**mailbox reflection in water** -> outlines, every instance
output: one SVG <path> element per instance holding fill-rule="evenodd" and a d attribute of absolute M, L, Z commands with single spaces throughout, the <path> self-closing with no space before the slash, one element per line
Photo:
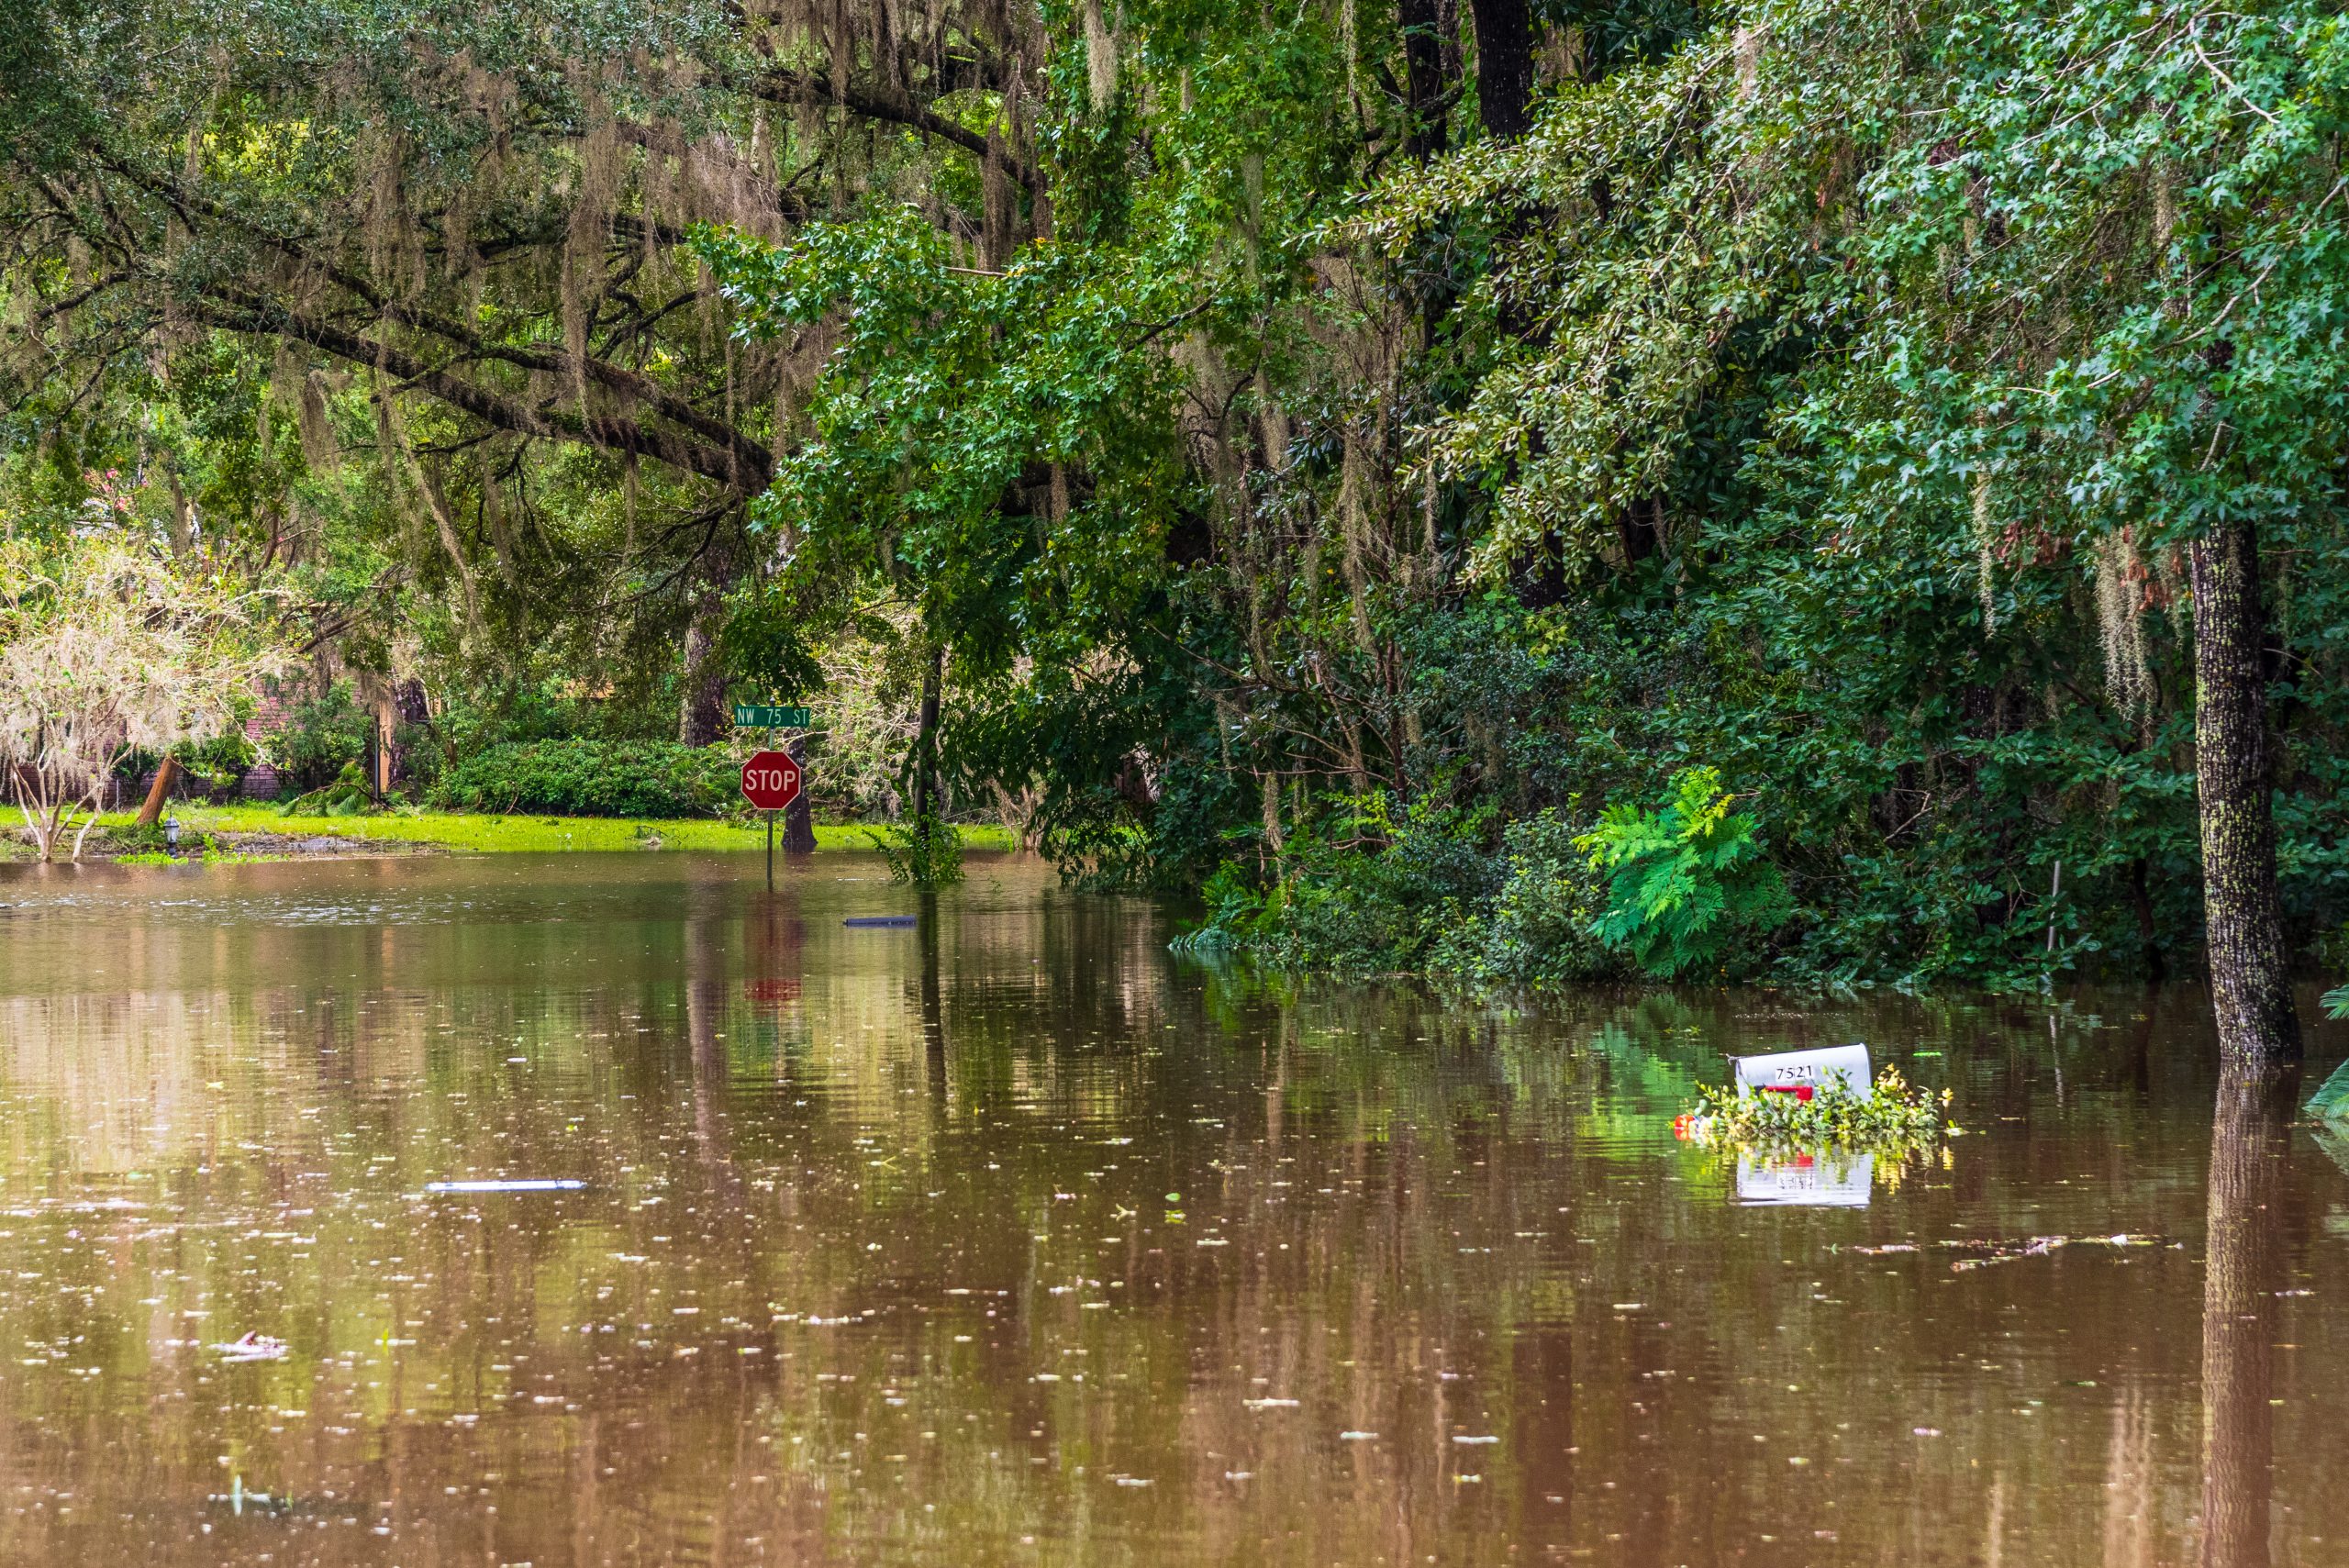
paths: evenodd
<path fill-rule="evenodd" d="M 1740 1154 L 1736 1174 L 1736 1197 L 1741 1204 L 1762 1206 L 1866 1207 L 1871 1199 L 1873 1155 L 1868 1153 L 1831 1154 L 1824 1152 L 1766 1156 L 1747 1152 Z"/>

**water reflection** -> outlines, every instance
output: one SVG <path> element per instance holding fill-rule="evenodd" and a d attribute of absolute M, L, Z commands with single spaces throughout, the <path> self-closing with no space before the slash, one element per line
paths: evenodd
<path fill-rule="evenodd" d="M 1150 906 L 1063 895 L 1033 870 L 974 859 L 969 887 L 918 901 L 855 861 L 819 856 L 765 892 L 762 862 L 582 856 L 550 861 L 254 867 L 0 884 L 0 1562 L 1029 1563 L 2180 1563 L 2253 1541 L 2277 1564 L 2340 1562 L 2348 1182 L 2266 1097 L 2219 1101 L 2197 998 L 2079 997 L 2065 1007 L 1903 1000 L 1820 1009 L 1762 995 L 1458 1001 L 1415 989 L 1293 984 L 1174 963 Z M 1918 1083 L 1953 1084 L 1966 1126 L 1954 1162 L 1878 1182 L 1857 1165 L 1747 1171 L 1675 1144 L 1668 1123 L 1721 1055 L 1861 1040 Z M 285 1359 L 234 1365 L 209 1349 L 250 1330 L 286 1340 Z M 429 1192 L 429 1183 L 580 1180 L 579 1191 Z M 842 926 L 876 914 L 916 914 L 913 929 Z M 1812 1201 L 1752 1205 L 1762 1182 Z"/>
<path fill-rule="evenodd" d="M 1843 1151 L 1820 1151 L 1769 1155 L 1741 1151 L 1736 1157 L 1736 1195 L 1739 1202 L 1747 1205 L 1866 1207 L 1872 1195 L 1875 1161 L 1873 1154 Z"/>
<path fill-rule="evenodd" d="M 2210 1568 L 2268 1568 L 2273 1490 L 2275 1353 L 2286 1284 L 2284 1235 L 2290 1125 L 2299 1081 L 2298 1067 L 2268 1072 L 2230 1066 L 2219 1083 L 2210 1162 L 2202 1340 L 2207 1455 L 2203 1487 L 2203 1562 Z"/>

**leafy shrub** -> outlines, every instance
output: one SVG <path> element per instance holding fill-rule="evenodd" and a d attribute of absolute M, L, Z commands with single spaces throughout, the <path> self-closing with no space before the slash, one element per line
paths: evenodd
<path fill-rule="evenodd" d="M 1832 1148 L 1870 1150 L 1899 1155 L 1923 1151 L 1938 1140 L 1944 1129 L 1943 1113 L 1953 1095 L 1946 1088 L 1939 1095 L 1909 1085 L 1896 1068 L 1887 1066 L 1879 1071 L 1868 1094 L 1855 1093 L 1840 1079 L 1830 1080 L 1808 1099 L 1790 1094 L 1741 1092 L 1734 1086 L 1700 1085 L 1698 1105 L 1675 1129 L 1699 1143 L 1769 1152 L 1795 1152 Z"/>
<path fill-rule="evenodd" d="M 287 723 L 270 740 L 270 758 L 283 781 L 297 795 L 324 787 L 364 757 L 374 723 L 373 717 L 358 706 L 348 684 L 337 684 L 322 695 L 296 704 Z"/>
<path fill-rule="evenodd" d="M 866 836 L 885 859 L 893 882 L 921 887 L 933 887 L 960 882 L 963 876 L 960 834 L 955 828 L 934 816 L 886 826 L 882 831 L 866 830 Z"/>
<path fill-rule="evenodd" d="M 1786 916 L 1790 903 L 1777 870 L 1763 860 L 1758 821 L 1749 813 L 1732 814 L 1717 769 L 1699 767 L 1683 771 L 1675 778 L 1672 797 L 1655 811 L 1620 803 L 1608 807 L 1595 828 L 1574 840 L 1587 854 L 1593 870 L 1610 873 L 1609 901 L 1591 929 L 1606 945 L 1624 951 L 1650 975 L 1667 979 L 1716 960 L 1734 937 L 1768 929 Z"/>
<path fill-rule="evenodd" d="M 1283 883 L 1263 889 L 1246 862 L 1226 861 L 1205 885 L 1208 919 L 1177 941 L 1185 949 L 1238 948 L 1301 966 L 1360 973 L 1406 970 L 1422 966 L 1444 932 L 1476 916 L 1498 886 L 1499 865 L 1485 846 L 1489 814 L 1466 816 L 1418 806 L 1399 825 L 1387 818 L 1384 795 L 1374 795 L 1323 826 L 1321 835 L 1297 830 L 1286 845 L 1293 873 Z"/>
<path fill-rule="evenodd" d="M 206 791 L 216 794 L 232 794 L 245 774 L 259 758 L 258 749 L 239 729 L 229 729 L 202 743 L 185 743 L 174 749 L 173 754 Z"/>
<path fill-rule="evenodd" d="M 1436 940 L 1430 961 L 1431 969 L 1479 982 L 1554 984 L 1600 980 L 1620 973 L 1620 961 L 1598 937 L 1593 928 L 1607 901 L 1604 882 L 1576 845 L 1576 828 L 1553 809 L 1510 824 L 1504 829 L 1499 885 L 1487 906 L 1473 917 L 1450 922 Z"/>
<path fill-rule="evenodd" d="M 432 787 L 429 802 L 442 808 L 497 813 L 524 812 L 593 817 L 670 817 L 722 815 L 739 795 L 739 762 L 724 747 L 689 748 L 674 742 L 556 740 L 494 745 L 460 762 Z"/>

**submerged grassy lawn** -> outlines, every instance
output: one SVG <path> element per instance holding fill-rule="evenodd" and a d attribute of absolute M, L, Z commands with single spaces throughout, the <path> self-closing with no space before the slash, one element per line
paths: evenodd
<path fill-rule="evenodd" d="M 746 826 L 711 819 L 634 819 L 415 812 L 390 812 L 364 817 L 283 816 L 267 805 L 220 806 L 179 804 L 173 810 L 188 832 L 277 834 L 296 837 L 341 837 L 371 840 L 439 844 L 458 851 L 482 852 L 640 850 L 657 834 L 663 851 L 740 851 L 763 849 L 766 841 L 764 825 Z M 872 843 L 863 825 L 819 825 L 815 828 L 818 850 L 871 850 Z M 973 849 L 1010 849 L 1009 835 L 993 827 L 965 826 L 960 829 L 964 846 Z M 134 822 L 135 812 L 108 813 L 100 819 L 106 829 L 126 829 Z"/>

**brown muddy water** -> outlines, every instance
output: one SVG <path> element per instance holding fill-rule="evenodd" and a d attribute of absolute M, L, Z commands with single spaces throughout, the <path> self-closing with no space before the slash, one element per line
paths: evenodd
<path fill-rule="evenodd" d="M 2283 1097 L 2219 1093 L 2204 1008 L 2190 992 L 1818 1005 L 1771 994 L 1605 995 L 1513 1005 L 1394 986 L 1273 983 L 1172 957 L 1152 905 L 1061 893 L 1033 863 L 974 859 L 969 884 L 925 904 L 855 857 L 821 857 L 766 894 L 756 858 L 578 855 L 5 873 L 0 925 L 0 1562 L 53 1564 L 2328 1564 L 2349 1558 L 2349 1180 L 2300 1105 L 2343 1052 L 2339 1031 L 2317 1025 L 2309 1073 Z M 1854 1040 L 1954 1097 L 1963 1137 L 1943 1167 L 1744 1172 L 1675 1143 L 1669 1123 L 1727 1052 Z M 433 1194 L 429 1183 L 494 1178 L 577 1181 L 572 1191 Z M 282 1357 L 239 1362 L 219 1348 L 250 1333 L 284 1341 Z M 885 912 L 919 915 L 913 929 L 843 926 Z"/>

